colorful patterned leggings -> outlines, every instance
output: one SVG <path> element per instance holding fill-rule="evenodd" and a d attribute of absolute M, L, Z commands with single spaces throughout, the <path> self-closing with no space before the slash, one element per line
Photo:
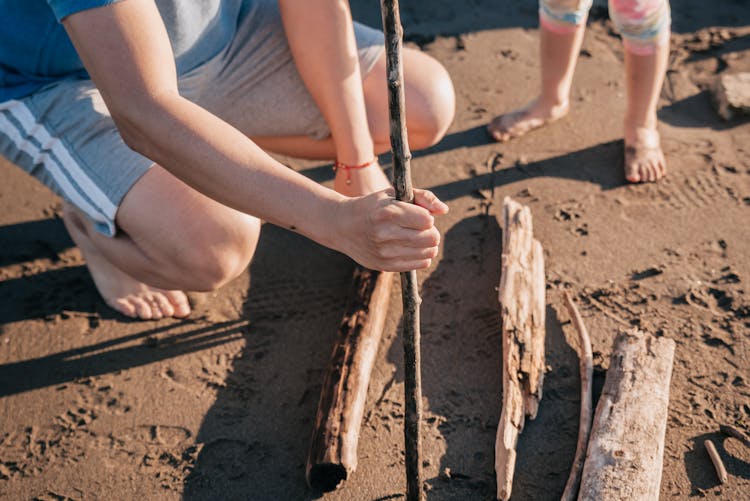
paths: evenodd
<path fill-rule="evenodd" d="M 609 0 L 609 14 L 616 28 L 623 37 L 625 47 L 629 52 L 640 55 L 652 55 L 657 47 L 668 43 L 671 23 L 670 9 L 668 0 Z M 539 0 L 540 23 L 547 29 L 555 33 L 565 34 L 573 32 L 585 20 L 593 0 Z"/>

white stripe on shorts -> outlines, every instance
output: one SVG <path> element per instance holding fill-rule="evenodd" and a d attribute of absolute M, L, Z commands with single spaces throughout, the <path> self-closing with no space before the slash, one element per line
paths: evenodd
<path fill-rule="evenodd" d="M 72 185 L 68 178 L 62 170 L 59 163 L 50 157 L 48 153 L 44 153 L 35 145 L 23 137 L 15 125 L 0 113 L 0 131 L 8 136 L 11 141 L 22 151 L 31 156 L 33 164 L 42 164 L 52 176 L 60 188 L 66 195 L 70 197 L 71 202 L 81 209 L 91 218 L 95 221 L 109 226 L 110 222 L 102 210 L 90 204 L 81 194 L 77 188 Z M 3 110 L 3 103 L 0 103 L 0 110 Z"/>
<path fill-rule="evenodd" d="M 11 100 L 0 104 L 0 110 L 7 110 L 19 121 L 26 135 L 34 137 L 41 143 L 43 150 L 52 151 L 59 161 L 59 167 L 66 171 L 76 182 L 99 210 L 110 220 L 114 220 L 117 208 L 101 190 L 88 176 L 73 158 L 65 146 L 59 138 L 52 137 L 44 126 L 37 121 L 26 105 L 21 101 Z M 68 194 L 68 189 L 64 189 L 59 179 L 55 178 L 61 188 Z M 52 173 L 49 167 L 49 162 L 45 162 L 44 166 Z M 51 158 L 45 154 L 44 158 Z"/>

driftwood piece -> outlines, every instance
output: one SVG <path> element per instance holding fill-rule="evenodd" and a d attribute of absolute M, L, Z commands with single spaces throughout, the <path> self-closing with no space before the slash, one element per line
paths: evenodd
<path fill-rule="evenodd" d="M 336 489 L 357 467 L 357 446 L 371 372 L 381 339 L 388 307 L 393 273 L 373 271 L 357 266 L 354 273 L 348 304 L 340 326 L 338 338 L 334 347 L 323 384 L 306 467 L 306 477 L 309 485 L 317 491 L 324 492 Z"/>
<path fill-rule="evenodd" d="M 545 360 L 544 348 L 545 334 L 545 283 L 543 250 L 541 244 L 533 238 L 532 219 L 530 209 L 506 197 L 504 201 L 503 215 L 504 221 L 499 301 L 501 306 L 503 357 L 503 399 L 501 416 L 497 432 L 495 466 L 497 478 L 497 499 L 508 500 L 511 492 L 516 460 L 516 448 L 519 435 L 523 429 L 525 416 L 535 419 L 542 394 Z"/>
<path fill-rule="evenodd" d="M 407 488 L 406 497 L 408 501 L 418 501 L 423 499 L 423 478 L 421 454 L 421 431 L 422 409 L 420 335 L 420 321 L 419 308 L 421 301 L 418 290 L 416 271 L 401 273 L 403 312 L 403 333 L 405 378 L 405 417 L 404 421 L 405 457 Z M 410 169 L 411 155 L 408 144 L 406 121 L 402 51 L 403 29 L 401 25 L 398 0 L 381 0 L 381 7 L 385 40 L 387 84 L 389 105 L 390 137 L 394 170 L 394 186 L 397 200 L 413 203 L 414 198 Z"/>
<path fill-rule="evenodd" d="M 620 334 L 615 339 L 610 363 L 602 393 L 597 406 L 582 477 L 579 500 L 601 501 L 630 499 L 642 501 L 658 500 L 661 478 L 670 384 L 675 344 L 673 340 L 649 335 L 634 329 Z"/>
<path fill-rule="evenodd" d="M 590 434 L 592 421 L 592 393 L 593 371 L 593 358 L 590 337 L 587 329 L 576 306 L 569 294 L 565 292 L 564 297 L 571 320 L 579 335 L 579 365 L 581 385 L 579 424 L 579 430 L 576 450 L 572 468 L 560 501 L 572 501 L 577 498 L 579 489 L 586 451 Z"/>
<path fill-rule="evenodd" d="M 720 457 L 716 448 L 711 440 L 707 439 L 704 442 L 705 448 L 712 462 L 718 478 L 722 484 L 727 482 L 728 478 L 727 471 L 723 462 Z"/>
<path fill-rule="evenodd" d="M 750 448 L 750 438 L 746 435 L 737 429 L 729 425 L 720 425 L 720 431 L 724 434 L 731 437 L 738 439 L 744 446 Z"/>

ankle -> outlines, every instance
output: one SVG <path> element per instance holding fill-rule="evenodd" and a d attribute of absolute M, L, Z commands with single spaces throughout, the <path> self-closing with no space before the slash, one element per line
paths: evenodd
<path fill-rule="evenodd" d="M 555 116 L 566 113 L 569 107 L 569 100 L 557 97 L 557 96 L 549 98 L 542 96 L 536 100 L 535 107 L 544 111 L 550 115 Z"/>
<path fill-rule="evenodd" d="M 657 118 L 654 114 L 653 116 L 639 117 L 635 117 L 626 115 L 623 123 L 625 131 L 635 131 L 639 129 L 644 129 L 649 130 L 656 131 L 658 122 Z"/>

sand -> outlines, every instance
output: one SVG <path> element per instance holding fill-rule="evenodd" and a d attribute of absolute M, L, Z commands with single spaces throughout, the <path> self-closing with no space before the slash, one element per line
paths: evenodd
<path fill-rule="evenodd" d="M 621 46 L 599 2 L 593 11 L 575 79 L 571 115 L 545 129 L 504 145 L 489 143 L 482 127 L 492 116 L 525 103 L 535 91 L 538 79 L 536 12 L 533 1 L 404 2 L 403 17 L 409 42 L 442 61 L 453 77 L 457 91 L 457 115 L 447 137 L 433 149 L 414 155 L 414 185 L 432 189 L 450 205 L 451 213 L 437 221 L 445 242 L 432 268 L 419 273 L 423 300 L 424 455 L 429 500 L 491 500 L 495 492 L 493 446 L 501 399 L 498 286 L 501 229 L 498 224 L 503 196 L 509 195 L 530 206 L 547 261 L 547 372 L 539 417 L 528 423 L 519 444 L 513 499 L 558 500 L 574 454 L 578 420 L 577 340 L 560 295 L 566 289 L 577 299 L 592 336 L 597 387 L 601 387 L 613 336 L 631 325 L 677 341 L 661 491 L 662 499 L 746 499 L 750 488 L 750 450 L 718 433 L 719 423 L 750 429 L 750 124 L 745 117 L 724 123 L 712 108 L 708 90 L 717 74 L 750 70 L 750 5 L 742 1 L 718 0 L 702 11 L 698 0 L 673 1 L 674 32 L 670 68 L 660 102 L 660 127 L 670 175 L 658 184 L 627 186 L 622 171 L 621 121 L 624 107 Z M 197 310 L 188 320 L 129 321 L 106 308 L 61 223 L 59 199 L 15 167 L 0 160 L 0 499 L 243 499 L 260 500 L 315 499 L 304 482 L 304 465 L 323 375 L 343 309 L 353 264 L 346 258 L 272 225 L 265 225 L 256 258 L 246 273 L 214 294 L 193 297 Z M 340 490 L 323 496 L 322 500 L 399 500 L 405 488 L 403 465 L 403 385 L 399 288 L 394 287 L 382 346 L 372 377 L 360 443 L 358 470 Z M 706 437 L 714 440 L 729 472 L 728 483 L 720 485 L 701 444 Z M 330 165 L 283 158 L 291 167 L 330 186 Z M 379 27 L 379 3 L 354 1 L 355 17 Z"/>

